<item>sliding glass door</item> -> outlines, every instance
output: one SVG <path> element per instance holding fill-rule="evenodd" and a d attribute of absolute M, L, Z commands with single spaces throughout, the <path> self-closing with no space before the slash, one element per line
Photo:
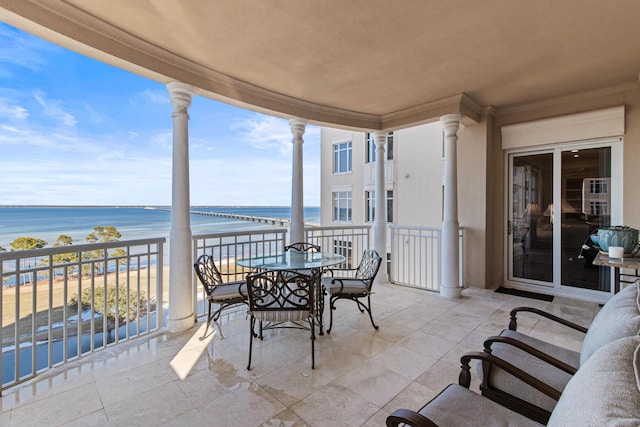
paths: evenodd
<path fill-rule="evenodd" d="M 612 176 L 612 153 L 617 152 L 613 141 L 596 144 L 576 144 L 536 151 L 510 153 L 509 160 L 508 206 L 507 277 L 510 282 L 528 287 L 551 287 L 572 293 L 571 289 L 609 292 L 611 284 L 611 274 L 609 268 L 594 266 L 593 261 L 598 249 L 592 247 L 589 235 L 600 227 L 612 224 L 611 217 L 619 218 L 618 205 L 619 198 L 613 190 L 619 185 L 617 176 Z"/>
<path fill-rule="evenodd" d="M 595 231 L 601 226 L 611 225 L 611 147 L 562 150 L 561 155 L 561 171 L 560 176 L 562 193 L 560 217 L 561 223 L 561 275 L 562 285 L 578 288 L 605 291 L 610 291 L 610 273 L 608 268 L 594 266 L 592 262 L 597 253 L 597 249 L 587 248 L 590 244 L 589 234 Z"/>
<path fill-rule="evenodd" d="M 553 228 L 550 213 L 546 208 L 553 203 L 553 153 L 514 155 L 512 159 L 511 210 L 510 228 L 511 232 L 511 268 L 512 278 L 524 280 L 541 285 L 550 285 L 553 281 Z"/>

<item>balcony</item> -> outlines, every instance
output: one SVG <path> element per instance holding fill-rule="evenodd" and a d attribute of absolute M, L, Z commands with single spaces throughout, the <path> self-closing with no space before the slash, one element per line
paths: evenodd
<path fill-rule="evenodd" d="M 376 286 L 372 304 L 379 331 L 373 329 L 366 314 L 362 314 L 349 302 L 338 303 L 333 332 L 316 338 L 316 370 L 310 368 L 308 335 L 295 330 L 268 333 L 263 342 L 254 342 L 253 370 L 246 371 L 249 331 L 244 309 L 223 318 L 224 341 L 217 335 L 210 341 L 200 342 L 202 321 L 185 333 L 171 334 L 161 331 L 126 342 L 52 369 L 36 378 L 5 391 L 0 401 L 0 424 L 16 426 L 46 423 L 50 425 L 284 425 L 383 425 L 387 415 L 398 407 L 417 408 L 448 384 L 457 381 L 460 354 L 481 349 L 483 340 L 507 327 L 509 310 L 514 306 L 527 305 L 548 310 L 588 326 L 599 308 L 597 304 L 556 297 L 552 303 L 495 293 L 488 290 L 465 289 L 460 300 L 445 299 L 432 292 L 389 284 Z M 575 349 L 580 349 L 582 337 L 544 321 L 522 316 L 519 329 L 537 337 Z M 477 378 L 471 388 L 477 391 Z"/>

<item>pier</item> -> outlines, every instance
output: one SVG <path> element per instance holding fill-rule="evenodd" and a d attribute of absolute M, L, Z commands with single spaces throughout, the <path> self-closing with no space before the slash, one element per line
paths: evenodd
<path fill-rule="evenodd" d="M 203 211 L 191 211 L 190 214 L 213 216 L 235 219 L 264 223 L 276 225 L 289 226 L 291 221 L 289 219 L 275 218 L 264 217 L 245 215 L 229 213 L 223 213 Z"/>

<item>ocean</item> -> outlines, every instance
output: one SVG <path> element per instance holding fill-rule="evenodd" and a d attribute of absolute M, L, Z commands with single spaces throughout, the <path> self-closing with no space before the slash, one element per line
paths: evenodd
<path fill-rule="evenodd" d="M 10 243 L 18 237 L 31 237 L 45 240 L 48 247 L 52 246 L 60 235 L 69 235 L 75 244 L 83 244 L 87 235 L 92 232 L 95 226 L 114 226 L 121 234 L 120 241 L 161 237 L 169 238 L 171 215 L 169 208 L 159 207 L 151 209 L 143 207 L 0 207 L 0 247 L 10 251 Z M 273 226 L 267 224 L 212 216 L 191 214 L 191 228 L 194 235 L 210 233 L 268 228 Z M 207 211 L 286 219 L 290 219 L 290 207 L 201 207 L 191 207 L 191 211 Z M 316 224 L 320 223 L 320 207 L 304 207 L 304 222 Z"/>

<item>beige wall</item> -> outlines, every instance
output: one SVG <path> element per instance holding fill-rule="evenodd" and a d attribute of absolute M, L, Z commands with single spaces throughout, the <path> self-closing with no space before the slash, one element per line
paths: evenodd
<path fill-rule="evenodd" d="M 484 287 L 491 283 L 487 281 L 486 273 L 487 255 L 491 248 L 487 248 L 487 218 L 489 194 L 498 190 L 488 185 L 487 178 L 488 154 L 488 132 L 490 128 L 488 120 L 484 119 L 479 123 L 461 127 L 458 132 L 458 200 L 459 222 L 464 231 L 464 244 L 463 249 L 464 261 L 464 287 Z"/>

